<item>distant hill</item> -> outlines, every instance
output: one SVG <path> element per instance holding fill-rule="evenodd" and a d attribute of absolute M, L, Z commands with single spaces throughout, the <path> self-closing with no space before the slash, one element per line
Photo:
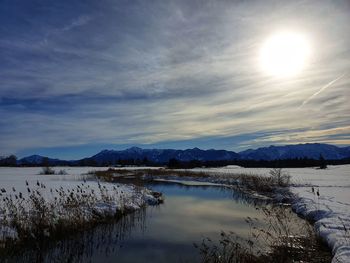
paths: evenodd
<path fill-rule="evenodd" d="M 70 161 L 66 161 L 62 160 L 49 158 L 44 156 L 36 155 L 30 155 L 32 156 L 25 157 L 17 161 L 17 164 L 20 165 L 34 165 L 34 166 L 46 164 L 49 165 L 63 165 L 70 164 Z"/>
<path fill-rule="evenodd" d="M 264 161 L 283 160 L 299 158 L 305 158 L 317 160 L 322 156 L 328 160 L 341 160 L 350 158 L 350 147 L 340 147 L 328 144 L 310 143 L 302 144 L 279 146 L 272 146 L 246 150 L 238 153 L 231 151 L 209 149 L 211 150 L 203 150 L 196 148 L 183 150 L 167 149 L 145 149 L 134 147 L 123 150 L 104 150 L 90 157 L 74 161 L 66 161 L 57 159 L 53 159 L 38 155 L 34 155 L 23 158 L 17 161 L 17 165 L 41 165 L 45 162 L 51 165 L 97 165 L 122 164 L 129 164 L 131 159 L 134 161 L 130 163 L 143 164 L 147 163 L 160 164 L 166 164 L 171 160 L 175 159 L 181 162 L 187 162 L 195 160 L 203 162 L 210 161 L 222 161 L 241 160 Z"/>
<path fill-rule="evenodd" d="M 319 159 L 321 154 L 325 159 L 330 160 L 338 160 L 350 157 L 350 147 L 339 147 L 332 145 L 327 144 L 311 143 L 305 144 L 290 145 L 280 146 L 272 146 L 259 148 L 254 150 L 250 149 L 239 153 L 240 159 L 251 160 L 265 160 L 269 161 L 273 160 L 284 159 L 307 158 L 312 159 Z"/>
<path fill-rule="evenodd" d="M 239 155 L 235 152 L 223 150 L 203 150 L 196 148 L 183 150 L 165 149 L 142 149 L 137 147 L 133 147 L 128 149 L 119 151 L 111 150 L 105 150 L 89 158 L 95 160 L 99 164 L 106 162 L 116 162 L 119 160 L 126 160 L 130 159 L 147 160 L 154 163 L 167 163 L 171 159 L 176 159 L 184 162 L 193 160 L 206 161 L 231 160 L 239 158 Z"/>

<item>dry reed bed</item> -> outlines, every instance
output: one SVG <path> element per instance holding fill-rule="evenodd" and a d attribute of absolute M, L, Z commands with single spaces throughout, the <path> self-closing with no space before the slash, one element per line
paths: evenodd
<path fill-rule="evenodd" d="M 72 233 L 86 230 L 99 223 L 120 217 L 122 215 L 135 210 L 145 205 L 147 201 L 154 201 L 148 190 L 137 187 L 120 189 L 118 185 L 108 185 L 97 183 L 97 188 L 91 187 L 89 183 L 85 181 L 77 185 L 74 188 L 68 189 L 61 187 L 57 189 L 48 189 L 43 183 L 37 182 L 36 185 L 30 185 L 26 181 L 26 193 L 19 192 L 14 188 L 9 191 L 5 189 L 0 189 L 0 246 L 4 248 L 15 243 L 35 242 L 49 238 L 60 238 Z M 46 197 L 50 194 L 51 198 Z"/>
<path fill-rule="evenodd" d="M 121 169 L 109 168 L 108 170 L 100 171 L 91 171 L 90 174 L 93 174 L 102 179 L 109 182 L 118 182 L 127 180 L 131 180 L 135 183 L 139 183 L 143 181 L 151 181 L 155 179 L 175 179 L 201 181 L 216 183 L 228 186 L 248 195 L 263 199 L 276 197 L 276 194 L 283 193 L 284 198 L 287 198 L 290 193 L 287 189 L 290 182 L 290 176 L 281 169 L 271 169 L 269 176 L 264 176 L 239 173 L 241 174 L 231 173 L 207 172 L 188 170 L 164 169 Z"/>
<path fill-rule="evenodd" d="M 262 208 L 264 227 L 259 227 L 259 223 L 257 219 L 247 217 L 246 222 L 250 227 L 250 234 L 247 239 L 243 239 L 232 232 L 228 233 L 222 232 L 219 241 L 215 242 L 207 238 L 203 240 L 201 244 L 195 244 L 195 247 L 199 250 L 201 263 L 261 263 L 270 262 L 274 263 L 291 262 L 324 263 L 331 261 L 331 254 L 329 250 L 320 240 L 317 236 L 312 227 L 307 221 L 298 220 L 291 210 L 278 206 Z"/>

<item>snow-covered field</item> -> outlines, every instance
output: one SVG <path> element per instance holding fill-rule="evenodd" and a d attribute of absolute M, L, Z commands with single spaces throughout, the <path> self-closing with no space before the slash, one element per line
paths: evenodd
<path fill-rule="evenodd" d="M 41 175 L 42 168 L 38 167 L 20 167 L 16 168 L 10 167 L 0 167 L 0 189 L 5 189 L 7 193 L 1 193 L 4 197 L 9 194 L 13 194 L 13 189 L 14 187 L 17 193 L 21 192 L 25 195 L 28 195 L 27 187 L 36 187 L 38 182 L 44 184 L 46 187 L 46 191 L 42 190 L 42 194 L 48 199 L 54 197 L 49 190 L 52 189 L 59 189 L 61 186 L 65 189 L 72 189 L 80 185 L 84 178 L 89 179 L 89 175 L 87 173 L 94 170 L 105 170 L 109 168 L 104 167 L 100 167 L 96 168 L 92 167 L 56 167 L 53 169 L 57 172 L 63 170 L 68 174 L 60 175 L 56 174 L 52 175 Z M 97 189 L 98 185 L 96 181 L 89 181 L 89 184 L 92 189 Z M 126 194 L 131 193 L 129 189 L 124 189 Z"/>
<path fill-rule="evenodd" d="M 350 262 L 350 165 L 343 165 L 341 166 L 330 166 L 326 169 L 322 170 L 315 168 L 302 168 L 284 169 L 284 171 L 290 174 L 292 184 L 291 191 L 297 195 L 293 204 L 293 208 L 297 213 L 315 221 L 315 228 L 333 250 L 333 262 Z M 55 197 L 48 189 L 57 189 L 61 187 L 65 189 L 73 189 L 82 183 L 86 177 L 89 185 L 92 189 L 98 189 L 98 183 L 95 181 L 89 181 L 89 176 L 85 174 L 93 170 L 106 170 L 108 167 L 55 167 L 56 172 L 63 169 L 68 173 L 65 175 L 39 175 L 41 168 L 37 167 L 34 168 L 0 168 L 0 189 L 6 189 L 6 193 L 2 193 L 3 196 L 11 193 L 13 195 L 14 193 L 12 188 L 15 187 L 16 193 L 21 192 L 27 194 L 27 189 L 26 180 L 30 186 L 36 187 L 38 182 L 45 184 L 46 187 L 44 192 L 45 198 L 49 199 Z M 217 173 L 235 173 L 265 175 L 269 175 L 270 168 L 244 168 L 236 166 L 228 166 L 223 168 L 193 169 L 197 171 L 203 171 Z M 135 189 L 131 186 L 121 185 L 116 190 L 120 196 L 129 201 L 129 206 L 140 207 L 145 201 L 145 195 L 134 198 Z M 111 188 L 112 184 L 104 184 L 107 188 Z M 125 168 L 128 169 L 135 169 L 135 167 Z M 117 208 L 121 204 L 116 204 Z"/>
<path fill-rule="evenodd" d="M 297 196 L 293 204 L 293 208 L 295 212 L 310 219 L 315 222 L 315 228 L 332 249 L 334 257 L 332 262 L 350 262 L 350 165 L 341 165 L 339 166 L 330 166 L 326 169 L 322 170 L 315 168 L 287 168 L 283 170 L 291 175 L 291 182 L 293 185 L 290 190 Z M 270 168 L 244 168 L 237 166 L 228 166 L 223 168 L 194 169 L 200 171 L 209 171 L 215 173 L 241 173 L 246 174 L 269 175 Z"/>
<path fill-rule="evenodd" d="M 85 202 L 83 195 L 90 196 L 86 198 L 93 206 L 94 213 L 109 214 L 125 209 L 134 210 L 139 208 L 146 203 L 156 203 L 155 199 L 147 190 L 134 187 L 130 185 L 121 185 L 106 183 L 100 183 L 92 179 L 91 175 L 86 174 L 90 171 L 95 170 L 103 170 L 108 169 L 103 167 L 96 168 L 92 167 L 56 167 L 53 169 L 57 172 L 64 170 L 66 174 L 62 175 L 55 174 L 53 175 L 40 175 L 42 168 L 38 167 L 30 168 L 14 168 L 0 167 L 0 239 L 11 238 L 17 238 L 16 230 L 10 228 L 5 224 L 7 216 L 5 203 L 10 199 L 12 204 L 27 208 L 31 203 L 30 195 L 35 193 L 37 198 L 42 198 L 48 204 L 60 204 L 58 200 L 63 196 L 64 200 L 69 200 L 71 194 L 78 200 Z M 60 214 L 65 218 L 69 217 L 62 207 L 56 207 L 55 209 L 61 209 L 61 211 L 55 211 L 56 214 Z M 86 211 L 87 209 L 83 207 L 81 212 L 91 216 L 91 211 Z"/>

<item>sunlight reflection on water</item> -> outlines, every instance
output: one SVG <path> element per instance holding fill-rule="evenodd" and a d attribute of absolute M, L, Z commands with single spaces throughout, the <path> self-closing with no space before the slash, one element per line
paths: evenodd
<path fill-rule="evenodd" d="M 28 262 L 40 260 L 46 262 L 168 262 L 198 262 L 198 251 L 194 248 L 193 243 L 200 243 L 203 238 L 208 237 L 216 241 L 219 237 L 220 231 L 232 231 L 243 237 L 247 236 L 250 227 L 244 221 L 246 217 L 262 218 L 260 212 L 255 209 L 254 205 L 241 198 L 232 190 L 210 186 L 185 186 L 177 184 L 161 183 L 155 183 L 146 186 L 164 194 L 165 200 L 164 204 L 154 207 L 149 207 L 122 218 L 118 223 L 102 225 L 68 240 L 64 240 L 45 249 L 41 252 L 29 250 L 6 262 Z"/>

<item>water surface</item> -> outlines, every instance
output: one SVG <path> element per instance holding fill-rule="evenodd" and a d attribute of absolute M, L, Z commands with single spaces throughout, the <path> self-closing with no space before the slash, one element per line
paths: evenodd
<path fill-rule="evenodd" d="M 165 195 L 165 203 L 158 206 L 151 207 L 127 216 L 117 223 L 99 226 L 92 230 L 69 239 L 51 245 L 50 249 L 46 249 L 38 255 L 39 249 L 35 252 L 30 250 L 13 260 L 16 261 L 30 261 L 39 258 L 44 262 L 125 262 L 131 263 L 140 262 L 198 262 L 199 256 L 198 250 L 194 248 L 193 243 L 201 243 L 202 239 L 208 237 L 214 240 L 218 239 L 221 231 L 232 231 L 243 237 L 248 235 L 249 227 L 245 221 L 245 217 L 261 218 L 260 212 L 256 210 L 254 206 L 248 203 L 239 197 L 232 190 L 214 186 L 195 186 L 158 182 L 146 186 Z"/>

